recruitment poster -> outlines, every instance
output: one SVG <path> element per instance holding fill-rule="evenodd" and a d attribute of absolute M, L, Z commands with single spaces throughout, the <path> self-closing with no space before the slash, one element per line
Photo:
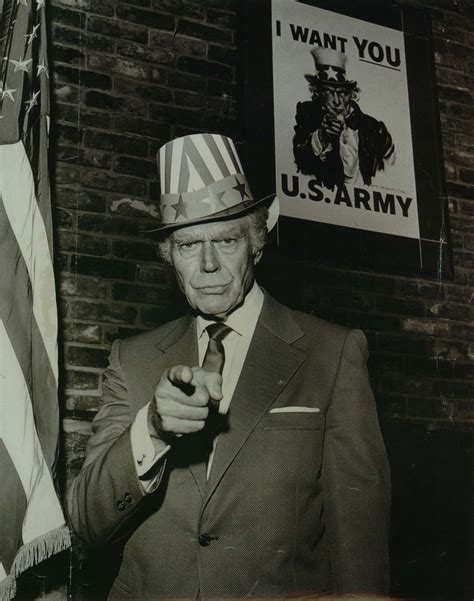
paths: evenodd
<path fill-rule="evenodd" d="M 415 239 L 420 237 L 404 40 L 402 31 L 378 25 L 289 0 L 272 0 L 272 45 L 276 190 L 280 199 L 282 215 L 290 217 Z"/>

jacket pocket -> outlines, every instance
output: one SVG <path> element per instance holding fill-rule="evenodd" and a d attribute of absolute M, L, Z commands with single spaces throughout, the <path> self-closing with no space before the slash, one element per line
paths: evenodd
<path fill-rule="evenodd" d="M 301 412 L 290 412 L 267 413 L 261 420 L 260 425 L 260 429 L 265 430 L 273 429 L 290 430 L 323 430 L 325 418 L 323 414 L 319 413 Z"/>

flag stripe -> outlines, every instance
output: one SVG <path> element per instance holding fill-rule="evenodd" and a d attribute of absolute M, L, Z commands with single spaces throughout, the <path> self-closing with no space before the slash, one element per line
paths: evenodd
<path fill-rule="evenodd" d="M 27 498 L 28 504 L 23 524 L 22 537 L 24 544 L 32 541 L 43 534 L 65 523 L 50 473 L 45 461 L 36 431 L 30 396 L 19 364 L 4 325 L 0 321 L 0 367 L 1 437 L 14 464 Z M 20 429 L 14 425 L 21 423 L 24 426 Z"/>
<path fill-rule="evenodd" d="M 236 168 L 236 164 L 230 155 L 229 150 L 224 141 L 222 137 L 216 136 L 214 139 L 223 158 L 227 166 L 230 175 L 234 175 L 240 171 Z"/>
<path fill-rule="evenodd" d="M 197 149 L 194 143 L 193 138 L 187 136 L 184 143 L 184 153 L 190 160 L 196 169 L 200 176 L 205 186 L 209 186 L 211 184 L 215 181 L 205 162 L 200 154 Z M 185 191 L 181 186 L 179 191 Z M 192 187 L 192 189 L 198 189 L 196 188 Z M 202 136 L 196 136 L 200 138 Z"/>
<path fill-rule="evenodd" d="M 0 282 L 0 318 L 3 322 L 33 402 L 33 408 L 38 434 L 48 465 L 53 466 L 58 448 L 50 443 L 57 439 L 59 420 L 56 398 L 56 383 L 41 335 L 32 312 L 32 299 L 31 288 L 27 269 L 4 209 L 2 198 L 0 196 L 0 237 L 2 241 L 3 263 L 3 270 Z M 16 299 L 23 299 L 17 303 Z"/>
<path fill-rule="evenodd" d="M 234 145 L 232 141 L 228 138 L 223 138 L 224 143 L 228 151 L 234 166 L 237 173 L 242 171 L 242 167 L 239 160 L 237 156 L 237 153 Z"/>
<path fill-rule="evenodd" d="M 165 152 L 157 153 L 157 162 L 160 185 L 163 194 L 166 187 L 166 173 L 165 175 L 166 169 L 166 161 Z"/>
<path fill-rule="evenodd" d="M 51 261 L 53 260 L 52 236 L 53 232 L 53 228 L 51 210 L 51 202 L 48 171 L 46 162 L 47 152 L 48 152 L 47 145 L 46 118 L 43 118 L 38 126 L 32 129 L 24 143 L 25 151 L 30 164 L 30 169 L 32 173 L 41 173 L 36 182 L 34 181 L 36 201 L 40 211 L 46 233 L 49 246 Z M 28 141 L 32 147 L 28 152 Z M 41 133 L 38 140 L 34 137 Z"/>
<path fill-rule="evenodd" d="M 26 496 L 14 465 L 2 439 L 0 438 L 0 472 L 2 480 L 1 485 L 2 491 L 0 495 L 0 563 L 9 571 L 15 557 L 16 549 L 21 545 L 21 538 L 22 524 L 26 508 Z"/>
<path fill-rule="evenodd" d="M 164 172 L 164 181 L 161 182 L 161 193 L 169 193 L 171 189 L 171 174 L 172 152 L 172 147 L 168 143 L 164 148 L 166 167 Z"/>
<path fill-rule="evenodd" d="M 185 159 L 186 170 L 189 175 L 189 182 L 184 190 L 191 191 L 197 191 L 203 189 L 208 189 L 204 181 L 201 177 L 201 175 L 196 168 L 189 156 L 186 156 Z M 184 164 L 181 169 L 183 171 Z"/>
<path fill-rule="evenodd" d="M 23 373 L 24 378 L 28 385 L 31 394 L 32 393 L 31 376 L 31 335 L 32 293 L 27 269 L 5 211 L 2 197 L 0 194 L 0 239 L 2 243 L 2 274 L 0 280 L 0 318 L 4 323 Z"/>
<path fill-rule="evenodd" d="M 31 398 L 37 433 L 46 462 L 50 469 L 52 476 L 55 476 L 55 467 L 58 451 L 59 419 L 59 410 L 57 398 L 57 381 L 47 355 L 43 339 L 34 317 L 32 323 L 32 380 L 33 390 Z"/>
<path fill-rule="evenodd" d="M 231 174 L 220 152 L 213 135 L 212 134 L 208 134 L 203 136 L 205 141 L 208 146 L 210 151 L 216 162 L 222 174 L 221 178 L 224 178 Z"/>
<path fill-rule="evenodd" d="M 32 287 L 33 297 L 33 312 L 40 331 L 53 372 L 57 382 L 57 312 L 55 300 L 54 274 L 45 227 L 36 202 L 35 191 L 31 170 L 22 142 L 0 146 L 0 164 L 2 168 L 0 175 L 0 193 L 3 199 L 4 207 L 27 267 Z"/>
<path fill-rule="evenodd" d="M 183 161 L 180 172 L 179 179 L 179 189 L 182 190 L 186 190 L 188 187 L 190 176 L 190 170 L 188 165 L 188 161 Z"/>
<path fill-rule="evenodd" d="M 177 193 L 179 190 L 179 182 L 180 166 L 182 158 L 183 148 L 183 139 L 179 137 L 175 142 L 171 144 L 171 170 L 170 189 L 170 193 Z"/>
<path fill-rule="evenodd" d="M 204 134 L 199 136 L 195 136 L 193 139 L 195 146 L 199 153 L 202 157 L 210 172 L 212 177 L 213 182 L 221 180 L 224 176 L 221 168 L 222 162 L 219 164 L 215 155 L 216 145 L 212 149 L 208 143 L 209 139 L 212 139 L 212 136 L 208 134 Z"/>

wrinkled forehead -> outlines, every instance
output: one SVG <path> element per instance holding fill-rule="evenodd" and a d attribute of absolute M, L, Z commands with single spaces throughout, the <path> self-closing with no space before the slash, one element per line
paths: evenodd
<path fill-rule="evenodd" d="M 171 234 L 170 238 L 172 242 L 179 243 L 187 241 L 221 239 L 237 236 L 241 236 L 247 232 L 248 228 L 248 221 L 247 217 L 241 217 L 236 219 L 198 224 L 184 227 L 176 230 Z"/>

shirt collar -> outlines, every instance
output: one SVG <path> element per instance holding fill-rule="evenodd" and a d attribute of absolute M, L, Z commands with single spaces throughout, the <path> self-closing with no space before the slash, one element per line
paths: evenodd
<path fill-rule="evenodd" d="M 240 306 L 229 315 L 225 323 L 237 333 L 242 336 L 252 336 L 260 313 L 263 305 L 264 295 L 262 290 L 255 281 L 253 286 L 246 296 L 242 305 Z M 197 316 L 197 335 L 199 340 L 207 326 L 217 322 L 214 320 L 208 319 L 201 316 Z"/>

